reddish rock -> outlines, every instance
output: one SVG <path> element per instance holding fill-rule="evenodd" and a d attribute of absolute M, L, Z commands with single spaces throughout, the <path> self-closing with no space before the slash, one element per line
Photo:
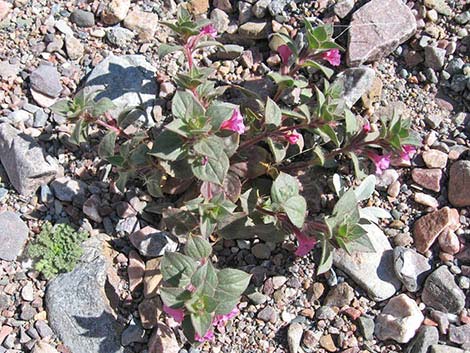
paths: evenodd
<path fill-rule="evenodd" d="M 449 183 L 448 192 L 448 198 L 451 204 L 456 207 L 464 207 L 470 205 L 470 161 L 459 161 L 454 163 L 450 169 Z"/>
<path fill-rule="evenodd" d="M 438 192 L 440 191 L 440 184 L 442 177 L 442 171 L 439 169 L 432 169 L 414 168 L 412 171 L 412 178 L 414 182 L 423 187 L 430 190 Z"/>
<path fill-rule="evenodd" d="M 459 215 L 457 210 L 445 207 L 440 210 L 433 212 L 422 217 L 415 222 L 414 229 L 414 237 L 416 249 L 420 252 L 424 253 L 429 250 L 432 245 L 437 238 L 446 228 L 455 229 L 459 227 Z"/>
<path fill-rule="evenodd" d="M 83 205 L 83 213 L 89 217 L 89 218 L 95 222 L 100 223 L 102 222 L 102 219 L 100 215 L 99 216 L 99 211 L 101 202 L 100 198 L 96 195 L 92 195 L 91 197 L 87 199 Z"/>
<path fill-rule="evenodd" d="M 197 16 L 200 15 L 207 13 L 209 6 L 209 1 L 207 0 L 190 0 L 190 4 L 191 10 L 192 13 Z"/>
<path fill-rule="evenodd" d="M 8 326 L 4 325 L 6 326 L 2 326 L 0 330 L 0 345 L 1 345 L 7 336 L 13 331 L 12 327 Z"/>
<path fill-rule="evenodd" d="M 7 16 L 10 11 L 11 5 L 7 2 L 3 0 L 0 0 L 0 21 L 2 21 Z"/>
<path fill-rule="evenodd" d="M 451 230 L 446 230 L 441 233 L 438 238 L 438 242 L 441 249 L 443 251 L 449 254 L 453 255 L 459 252 L 460 248 L 460 243 L 459 239 L 455 233 Z"/>
<path fill-rule="evenodd" d="M 441 151 L 433 149 L 429 149 L 431 150 L 424 151 L 422 155 L 422 157 L 425 163 L 428 168 L 437 168 L 441 169 L 446 167 L 448 158 L 447 154 Z"/>
<path fill-rule="evenodd" d="M 407 40 L 416 32 L 417 26 L 415 18 L 410 9 L 401 0 L 372 0 L 360 8 L 353 14 L 351 24 L 349 31 L 349 40 L 347 54 L 347 63 L 351 66 L 356 66 L 368 62 L 379 60 L 388 55 L 400 44 Z"/>
<path fill-rule="evenodd" d="M 131 250 L 129 254 L 128 279 L 129 277 L 129 288 L 131 292 L 135 290 L 136 287 L 142 283 L 145 269 L 145 265 L 142 259 L 139 255 L 135 250 Z"/>

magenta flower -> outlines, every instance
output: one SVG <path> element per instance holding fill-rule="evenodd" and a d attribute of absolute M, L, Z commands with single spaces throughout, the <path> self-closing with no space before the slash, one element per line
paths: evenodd
<path fill-rule="evenodd" d="M 376 174 L 380 175 L 383 171 L 384 170 L 388 169 L 390 165 L 390 160 L 391 154 L 381 155 L 372 152 L 368 152 L 368 157 L 374 162 L 376 170 Z"/>
<path fill-rule="evenodd" d="M 294 233 L 297 239 L 298 243 L 298 247 L 294 254 L 297 256 L 304 256 L 306 255 L 313 249 L 317 242 L 316 238 L 308 236 L 297 229 L 294 229 Z"/>
<path fill-rule="evenodd" d="M 214 334 L 212 330 L 208 330 L 204 336 L 202 337 L 196 332 L 194 337 L 195 341 L 203 343 L 203 342 L 212 340 L 214 338 Z"/>
<path fill-rule="evenodd" d="M 289 59 L 292 54 L 292 51 L 288 45 L 283 44 L 278 47 L 277 50 L 280 56 L 283 63 L 286 64 L 287 64 Z"/>
<path fill-rule="evenodd" d="M 243 122 L 243 117 L 238 109 L 236 109 L 238 108 L 234 109 L 233 113 L 230 119 L 225 121 L 222 123 L 220 128 L 224 130 L 228 130 L 236 132 L 239 134 L 243 134 L 245 131 L 245 126 Z"/>
<path fill-rule="evenodd" d="M 218 327 L 219 331 L 220 330 L 225 326 L 227 322 L 237 315 L 239 312 L 238 308 L 236 306 L 230 313 L 222 315 L 217 315 L 215 316 L 213 321 L 213 325 Z"/>
<path fill-rule="evenodd" d="M 288 144 L 296 144 L 299 139 L 300 139 L 301 135 L 295 130 L 290 130 L 292 131 L 289 131 L 284 134 L 284 138 L 290 143 Z"/>
<path fill-rule="evenodd" d="M 405 145 L 403 146 L 402 147 L 402 153 L 401 151 L 400 156 L 403 160 L 407 161 L 410 161 L 412 156 L 416 153 L 416 149 L 414 146 L 410 145 Z"/>
<path fill-rule="evenodd" d="M 205 157 L 202 157 L 201 163 L 204 167 L 208 162 L 208 160 L 209 160 L 207 156 L 203 156 Z"/>
<path fill-rule="evenodd" d="M 341 57 L 340 53 L 338 49 L 332 49 L 322 53 L 321 58 L 327 61 L 333 66 L 339 66 L 341 61 Z"/>
<path fill-rule="evenodd" d="M 213 38 L 215 38 L 217 35 L 217 31 L 213 25 L 211 24 L 209 24 L 201 28 L 200 35 L 207 35 Z"/>
<path fill-rule="evenodd" d="M 190 283 L 190 285 L 189 283 L 186 287 L 186 291 L 187 290 L 192 293 L 194 293 L 197 289 L 194 285 Z"/>
<path fill-rule="evenodd" d="M 163 311 L 172 317 L 176 322 L 180 323 L 183 321 L 184 317 L 184 310 L 182 309 L 174 309 L 170 307 L 169 307 L 164 304 L 163 307 Z"/>
<path fill-rule="evenodd" d="M 366 133 L 367 133 L 371 131 L 371 126 L 369 121 L 367 119 L 362 128 L 362 130 Z"/>

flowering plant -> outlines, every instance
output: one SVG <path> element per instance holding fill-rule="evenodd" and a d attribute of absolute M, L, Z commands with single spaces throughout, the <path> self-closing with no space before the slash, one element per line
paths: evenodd
<path fill-rule="evenodd" d="M 364 224 L 389 216 L 387 212 L 374 208 L 360 208 L 360 203 L 370 197 L 375 188 L 375 176 L 366 177 L 364 165 L 367 160 L 373 161 L 377 174 L 388 168 L 392 156 L 409 160 L 419 142 L 410 129 L 410 121 L 395 114 L 391 117 L 383 117 L 379 124 L 374 124 L 357 117 L 346 106 L 342 97 L 343 86 L 336 81 L 330 84 L 328 80 L 334 73 L 332 66 L 339 66 L 341 47 L 333 41 L 333 26 L 324 25 L 314 28 L 308 21 L 304 21 L 305 43 L 281 33 L 273 34 L 283 43 L 276 48 L 282 62 L 278 72 L 271 71 L 267 76 L 277 86 L 274 93 L 263 96 L 243 86 L 231 83 L 221 84 L 214 80 L 214 69 L 200 66 L 196 54 L 204 47 L 211 46 L 223 51 L 225 47 L 217 41 L 215 28 L 206 21 L 194 22 L 185 7 L 180 7 L 177 21 L 166 24 L 174 31 L 174 44 L 160 45 L 159 56 L 183 55 L 187 63 L 174 78 L 178 88 L 171 101 L 171 120 L 160 130 L 137 128 L 131 136 L 124 124 L 131 108 L 116 118 L 95 106 L 107 108 L 109 103 L 78 96 L 86 105 L 68 101 L 58 103 L 54 109 L 71 117 L 76 124 L 74 135 L 82 137 L 90 124 L 108 130 L 97 150 L 118 172 L 117 186 L 124 191 L 128 182 L 141 179 L 153 197 L 166 199 L 171 207 L 150 207 L 147 211 L 160 215 L 166 229 L 186 244 L 185 255 L 177 253 L 167 254 L 162 262 L 162 270 L 167 287 L 160 289 L 167 313 L 182 322 L 187 338 L 193 342 L 210 338 L 213 332 L 210 328 L 223 323 L 235 307 L 249 280 L 249 276 L 240 271 L 224 269 L 217 271 L 208 260 L 210 246 L 204 239 L 247 239 L 258 238 L 270 242 L 281 242 L 293 234 L 298 244 L 295 255 L 306 256 L 318 243 L 323 250 L 317 272 L 324 273 L 332 266 L 332 250 L 337 246 L 348 250 L 373 251 Z M 359 187 L 346 189 L 339 174 L 332 178 L 338 201 L 329 216 L 309 214 L 297 173 L 315 167 L 334 166 L 340 158 L 351 161 L 357 180 L 363 180 Z M 237 105 L 227 98 L 239 95 Z"/>

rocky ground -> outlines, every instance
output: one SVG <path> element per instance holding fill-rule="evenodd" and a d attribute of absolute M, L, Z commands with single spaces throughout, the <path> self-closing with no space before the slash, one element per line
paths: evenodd
<path fill-rule="evenodd" d="M 0 353 L 29 352 L 41 353 L 186 352 L 359 352 L 462 353 L 470 349 L 470 195 L 469 126 L 470 114 L 470 5 L 464 0 L 421 0 L 404 3 L 399 0 L 343 1 L 229 0 L 191 0 L 194 15 L 209 17 L 216 25 L 222 42 L 233 44 L 225 54 L 210 49 L 198 59 L 217 68 L 218 79 L 228 81 L 257 80 L 279 64 L 275 41 L 268 41 L 270 33 L 281 31 L 293 36 L 300 30 L 302 17 L 335 24 L 339 42 L 347 48 L 340 71 L 346 70 L 338 79 L 346 81 L 345 99 L 362 115 L 374 120 L 395 108 L 412 119 L 414 129 L 423 137 L 423 145 L 409 165 L 396 164 L 379 178 L 372 204 L 390 210 L 393 218 L 374 230 L 377 253 L 348 255 L 337 251 L 332 272 L 320 277 L 315 276 L 317 251 L 304 258 L 294 258 L 292 241 L 277 245 L 256 241 L 224 241 L 215 245 L 219 266 L 231 265 L 253 273 L 253 280 L 240 306 L 241 312 L 212 343 L 197 349 L 181 348 L 182 335 L 162 312 L 157 290 L 161 277 L 158 270 L 161 254 L 178 246 L 166 233 L 159 231 L 158 205 L 136 185 L 123 194 L 116 189 L 109 166 L 96 156 L 96 135 L 79 148 L 69 142 L 71 124 L 47 108 L 59 98 L 72 96 L 80 86 L 92 91 L 106 86 L 106 93 L 119 107 L 144 102 L 152 125 L 161 123 L 168 113 L 167 106 L 176 87 L 164 77 L 171 77 L 178 69 L 180 57 L 158 60 L 156 49 L 168 40 L 168 32 L 158 21 L 174 18 L 177 4 L 172 0 L 157 1 L 103 0 L 0 0 L 0 161 L 0 244 Z M 71 223 L 91 232 L 92 236 L 84 245 L 85 253 L 76 270 L 48 282 L 33 268 L 23 249 L 39 232 L 43 221 Z M 318 212 L 327 204 L 332 192 L 326 187 L 326 176 L 311 173 L 303 176 L 311 212 Z"/>

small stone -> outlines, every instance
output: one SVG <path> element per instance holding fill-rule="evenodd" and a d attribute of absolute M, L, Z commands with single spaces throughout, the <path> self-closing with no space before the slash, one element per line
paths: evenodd
<path fill-rule="evenodd" d="M 407 353 L 427 353 L 430 346 L 438 343 L 439 337 L 439 333 L 436 327 L 423 325 L 418 331 L 417 335 L 413 340 L 408 346 L 405 351 Z"/>
<path fill-rule="evenodd" d="M 400 189 L 401 186 L 399 181 L 397 180 L 390 184 L 387 190 L 388 195 L 391 197 L 395 198 L 399 195 Z"/>
<path fill-rule="evenodd" d="M 463 308 L 465 304 L 465 296 L 462 290 L 457 285 L 451 272 L 447 268 L 446 266 L 441 266 L 433 272 L 426 280 L 422 294 L 422 299 L 425 304 L 440 311 L 451 313 L 459 313 Z"/>
<path fill-rule="evenodd" d="M 160 88 L 159 97 L 164 99 L 168 98 L 172 96 L 176 89 L 176 87 L 169 81 L 168 81 L 160 84 Z"/>
<path fill-rule="evenodd" d="M 463 160 L 454 163 L 451 167 L 450 170 L 448 193 L 449 202 L 456 207 L 463 207 L 470 206 L 470 192 L 468 191 L 470 187 L 470 161 Z"/>
<path fill-rule="evenodd" d="M 156 326 L 158 322 L 159 311 L 158 308 L 162 305 L 159 297 L 154 297 L 152 298 L 146 298 L 139 304 L 138 308 L 139 314 L 143 328 L 150 329 Z"/>
<path fill-rule="evenodd" d="M 438 150 L 433 149 L 429 149 L 431 150 L 424 151 L 422 155 L 423 159 L 425 163 L 428 168 L 437 168 L 441 169 L 445 168 L 447 164 L 448 156 L 447 154 Z"/>
<path fill-rule="evenodd" d="M 330 290 L 325 299 L 324 305 L 341 307 L 349 305 L 354 298 L 354 290 L 350 285 L 345 282 L 339 284 L 335 287 Z"/>
<path fill-rule="evenodd" d="M 8 79 L 17 77 L 17 76 L 21 70 L 20 65 L 18 64 L 11 64 L 7 61 L 0 61 L 0 78 L 6 80 Z"/>
<path fill-rule="evenodd" d="M 37 311 L 28 303 L 21 305 L 21 308 L 20 319 L 26 321 L 32 320 L 37 313 Z"/>
<path fill-rule="evenodd" d="M 319 320 L 326 320 L 333 321 L 336 316 L 336 312 L 329 306 L 322 306 L 316 310 L 315 314 L 315 318 Z"/>
<path fill-rule="evenodd" d="M 207 13 L 207 12 L 209 8 L 209 0 L 189 0 L 189 2 L 190 8 L 192 13 L 197 16 L 200 15 Z"/>
<path fill-rule="evenodd" d="M 231 13 L 233 12 L 233 8 L 230 0 L 214 0 L 213 2 L 213 6 L 216 8 L 220 9 L 225 12 L 227 13 Z"/>
<path fill-rule="evenodd" d="M 50 97 L 57 97 L 61 92 L 63 88 L 60 82 L 60 76 L 57 70 L 54 66 L 47 64 L 41 64 L 38 68 L 31 73 L 30 78 L 31 86 L 34 90 L 38 92 L 46 95 Z"/>
<path fill-rule="evenodd" d="M 84 54 L 84 47 L 81 43 L 80 40 L 72 36 L 66 36 L 65 41 L 65 45 L 68 57 L 72 60 L 77 60 L 81 58 Z"/>
<path fill-rule="evenodd" d="M 135 36 L 134 32 L 125 28 L 119 27 L 112 27 L 106 31 L 106 37 L 109 42 L 119 47 L 123 47 L 127 45 Z"/>
<path fill-rule="evenodd" d="M 453 12 L 453 11 L 447 3 L 446 0 L 424 0 L 424 5 L 429 8 L 431 9 L 435 9 L 438 13 L 447 16 L 451 16 Z"/>
<path fill-rule="evenodd" d="M 412 171 L 412 178 L 414 182 L 423 187 L 430 190 L 438 192 L 440 191 L 440 184 L 442 177 L 442 171 L 439 169 L 432 169 L 414 168 Z"/>
<path fill-rule="evenodd" d="M 378 339 L 383 340 L 392 339 L 400 343 L 407 343 L 414 337 L 424 319 L 423 315 L 419 309 L 415 301 L 411 299 L 405 294 L 398 295 L 390 300 L 376 319 L 375 332 Z"/>
<path fill-rule="evenodd" d="M 29 231 L 27 226 L 16 213 L 8 211 L 0 213 L 0 245 L 0 259 L 8 261 L 14 261 L 21 253 L 28 237 Z"/>
<path fill-rule="evenodd" d="M 256 244 L 252 247 L 251 252 L 256 258 L 261 259 L 269 259 L 271 255 L 271 249 L 264 243 L 260 243 Z"/>
<path fill-rule="evenodd" d="M 0 21 L 1 21 L 6 18 L 9 13 L 11 8 L 11 4 L 3 0 L 0 0 Z"/>
<path fill-rule="evenodd" d="M 160 231 L 150 226 L 145 227 L 131 234 L 129 238 L 131 242 L 137 249 L 141 255 L 151 257 L 155 257 L 162 256 L 167 251 L 176 251 L 177 246 L 178 244 L 172 240 L 167 232 Z"/>
<path fill-rule="evenodd" d="M 372 86 L 376 76 L 375 71 L 372 69 L 364 66 L 360 66 L 362 67 L 348 69 L 340 73 L 334 83 L 335 84 L 341 84 L 344 88 L 341 99 L 343 99 L 348 107 L 352 107 L 365 93 L 369 91 Z"/>
<path fill-rule="evenodd" d="M 260 305 L 265 303 L 268 299 L 269 298 L 265 295 L 257 291 L 253 291 L 253 293 L 251 293 L 247 294 L 247 296 L 254 305 Z"/>
<path fill-rule="evenodd" d="M 148 345 L 148 353 L 181 353 L 180 346 L 178 342 L 172 329 L 169 327 L 161 323 L 160 322 L 154 330 L 150 338 Z"/>
<path fill-rule="evenodd" d="M 271 28 L 269 22 L 246 22 L 239 27 L 239 35 L 245 38 L 254 40 L 259 39 L 266 39 L 271 32 Z"/>
<path fill-rule="evenodd" d="M 162 275 L 160 269 L 160 258 L 155 258 L 147 261 L 145 267 L 144 280 L 144 298 L 151 298 L 157 295 L 158 288 L 162 282 Z"/>
<path fill-rule="evenodd" d="M 459 226 L 459 215 L 457 210 L 445 207 L 440 210 L 433 212 L 422 217 L 415 222 L 414 229 L 414 236 L 416 249 L 421 253 L 427 252 L 440 234 L 448 227 L 454 228 Z"/>
<path fill-rule="evenodd" d="M 401 232 L 393 238 L 393 243 L 394 241 L 395 246 L 406 246 L 410 245 L 413 241 L 413 239 L 409 233 L 407 232 Z"/>
<path fill-rule="evenodd" d="M 274 323 L 278 320 L 278 314 L 274 308 L 270 306 L 267 306 L 258 313 L 257 318 L 265 322 L 269 322 Z"/>
<path fill-rule="evenodd" d="M 258 0 L 253 6 L 251 10 L 252 10 L 253 15 L 257 18 L 260 19 L 266 16 L 268 9 L 268 7 L 272 1 L 273 0 Z"/>
<path fill-rule="evenodd" d="M 74 31 L 71 28 L 67 23 L 66 21 L 61 19 L 61 20 L 56 21 L 54 25 L 60 32 L 66 35 L 70 35 L 72 36 L 74 35 Z"/>
<path fill-rule="evenodd" d="M 91 12 L 78 9 L 78 10 L 73 11 L 70 17 L 71 22 L 76 24 L 77 26 L 82 27 L 91 27 L 95 25 L 95 23 L 94 14 Z"/>
<path fill-rule="evenodd" d="M 210 17 L 213 24 L 218 33 L 221 34 L 225 33 L 227 30 L 230 22 L 229 17 L 225 12 L 221 10 L 216 8 L 217 9 L 212 10 Z"/>
<path fill-rule="evenodd" d="M 129 254 L 128 279 L 129 277 L 129 289 L 132 293 L 143 281 L 144 273 L 145 269 L 145 265 L 142 259 L 136 251 L 131 250 Z"/>
<path fill-rule="evenodd" d="M 443 251 L 449 254 L 453 255 L 457 254 L 460 250 L 460 242 L 458 236 L 451 230 L 445 230 L 439 235 L 438 240 L 438 242 L 441 249 Z"/>
<path fill-rule="evenodd" d="M 131 0 L 111 0 L 106 6 L 103 10 L 101 14 L 101 18 L 104 23 L 108 25 L 113 25 L 118 23 L 122 21 L 126 16 L 130 8 Z"/>
<path fill-rule="evenodd" d="M 415 292 L 419 290 L 425 278 L 431 269 L 431 266 L 428 259 L 413 250 L 398 246 L 393 250 L 395 272 L 397 276 L 409 292 Z"/>
<path fill-rule="evenodd" d="M 388 169 L 382 172 L 382 174 L 377 176 L 376 181 L 376 187 L 380 189 L 385 189 L 393 183 L 398 180 L 399 176 L 397 171 L 394 169 Z"/>
<path fill-rule="evenodd" d="M 101 201 L 98 195 L 92 195 L 91 197 L 87 199 L 83 205 L 82 209 L 84 214 L 93 221 L 97 223 L 101 223 L 102 219 L 99 213 L 99 210 L 101 206 Z"/>
<path fill-rule="evenodd" d="M 23 299 L 23 300 L 28 301 L 30 302 L 34 300 L 34 293 L 33 286 L 32 282 L 27 282 L 27 284 L 22 288 L 21 295 Z"/>
<path fill-rule="evenodd" d="M 62 177 L 54 180 L 51 184 L 51 189 L 53 190 L 55 197 L 62 201 L 68 202 L 72 202 L 74 198 L 85 193 L 85 185 L 81 182 L 73 180 L 68 177 Z"/>
<path fill-rule="evenodd" d="M 54 334 L 52 330 L 47 323 L 43 320 L 39 320 L 35 322 L 34 326 L 36 329 L 41 338 L 46 339 L 47 339 L 51 338 Z"/>
<path fill-rule="evenodd" d="M 426 48 L 425 46 L 425 64 L 426 66 L 435 70 L 440 70 L 443 68 L 445 61 L 446 50 L 438 47 L 431 46 L 427 46 Z"/>
<path fill-rule="evenodd" d="M 436 208 L 439 206 L 439 202 L 433 197 L 424 193 L 418 192 L 414 194 L 414 200 L 418 203 L 429 207 Z"/>
<path fill-rule="evenodd" d="M 38 341 L 34 346 L 32 353 L 58 353 L 58 352 L 54 347 L 47 343 L 43 341 Z"/>
<path fill-rule="evenodd" d="M 276 290 L 280 288 L 287 282 L 287 278 L 284 276 L 276 276 L 272 277 L 273 288 Z"/>
<path fill-rule="evenodd" d="M 146 341 L 145 336 L 145 332 L 143 328 L 138 324 L 136 324 L 133 320 L 128 327 L 122 332 L 121 339 L 121 344 L 124 346 L 128 346 L 132 343 L 139 342 L 144 342 Z"/>
<path fill-rule="evenodd" d="M 336 352 L 337 350 L 337 348 L 332 337 L 332 335 L 328 334 L 329 335 L 324 335 L 319 339 L 320 346 L 329 352 Z"/>
<path fill-rule="evenodd" d="M 465 324 L 467 325 L 457 326 L 459 327 L 452 325 L 449 327 L 449 340 L 453 343 L 461 345 L 470 342 L 470 324 Z"/>
<path fill-rule="evenodd" d="M 363 335 L 366 340 L 372 340 L 375 328 L 375 325 L 374 320 L 366 316 L 360 316 L 358 320 L 359 327 Z"/>
<path fill-rule="evenodd" d="M 127 28 L 134 31 L 138 34 L 140 40 L 145 41 L 150 41 L 154 38 L 157 27 L 159 23 L 158 15 L 151 13 L 138 10 L 134 10 L 128 14 L 124 20 L 123 24 Z"/>
<path fill-rule="evenodd" d="M 464 353 L 466 352 L 462 349 L 445 345 L 432 345 L 431 348 L 430 353 Z"/>
<path fill-rule="evenodd" d="M 302 339 L 303 331 L 302 325 L 298 323 L 292 323 L 289 327 L 288 329 L 287 336 L 288 345 L 290 353 L 297 353 L 299 350 L 301 339 Z"/>

